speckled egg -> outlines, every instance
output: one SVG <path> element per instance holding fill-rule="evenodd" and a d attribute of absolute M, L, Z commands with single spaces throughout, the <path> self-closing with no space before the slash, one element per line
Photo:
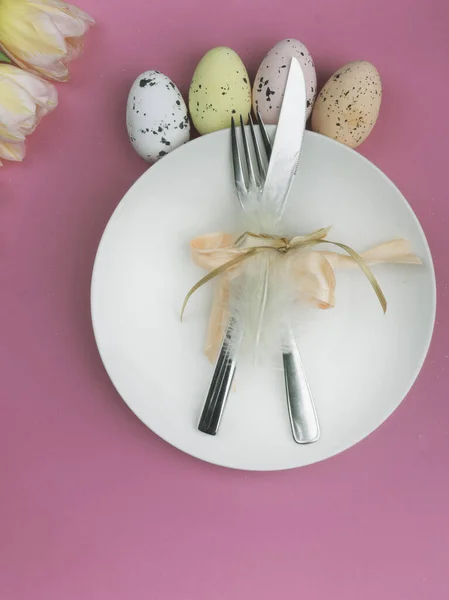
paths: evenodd
<path fill-rule="evenodd" d="M 188 141 L 190 136 L 190 124 L 185 103 L 176 85 L 166 76 L 155 70 L 149 70 L 137 77 L 131 88 L 127 102 L 126 115 L 127 128 L 130 141 L 137 153 L 148 162 L 155 162 L 172 150 Z"/>
<path fill-rule="evenodd" d="M 253 86 L 253 106 L 255 111 L 259 110 L 264 122 L 275 125 L 278 121 L 289 69 L 291 58 L 296 58 L 301 65 L 306 83 L 307 97 L 307 118 L 310 116 L 317 92 L 317 81 L 315 68 L 313 60 L 305 45 L 298 40 L 290 38 L 279 42 L 267 53 L 258 70 Z"/>
<path fill-rule="evenodd" d="M 224 47 L 218 47 L 207 52 L 201 60 L 194 73 L 189 92 L 189 109 L 194 126 L 201 135 L 229 127 L 231 123 L 231 117 L 243 115 L 246 123 L 251 107 L 251 89 L 248 74 L 244 65 L 240 58 L 232 49 Z"/>
<path fill-rule="evenodd" d="M 354 61 L 340 68 L 326 83 L 317 98 L 312 115 L 312 130 L 325 135 L 353 148 L 361 144 L 368 136 L 373 128 L 378 117 L 381 103 L 382 91 L 380 76 L 376 69 L 371 63 L 364 61 Z"/>

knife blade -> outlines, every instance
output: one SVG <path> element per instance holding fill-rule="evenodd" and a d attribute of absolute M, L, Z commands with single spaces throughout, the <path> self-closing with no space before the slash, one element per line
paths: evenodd
<path fill-rule="evenodd" d="M 262 195 L 262 202 L 274 209 L 278 219 L 282 217 L 298 165 L 303 142 L 306 122 L 306 85 L 302 69 L 297 59 L 292 57 L 274 141 L 272 148 L 265 182 Z"/>
<path fill-rule="evenodd" d="M 273 216 L 279 223 L 284 212 L 298 166 L 305 132 L 307 104 L 305 78 L 298 60 L 292 57 L 274 142 L 270 154 L 269 163 L 261 200 L 265 205 L 266 210 L 272 211 Z M 313 399 L 292 329 L 288 324 L 284 336 L 284 344 L 283 359 L 286 395 L 293 438 L 299 444 L 316 442 L 320 436 L 319 424 Z"/>

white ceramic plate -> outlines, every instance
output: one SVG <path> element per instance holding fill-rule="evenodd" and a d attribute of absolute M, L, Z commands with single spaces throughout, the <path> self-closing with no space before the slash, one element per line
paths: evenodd
<path fill-rule="evenodd" d="M 139 419 L 167 442 L 196 457 L 219 465 L 248 470 L 277 470 L 305 465 L 327 458 L 351 446 L 372 432 L 394 411 L 410 389 L 422 365 L 430 343 L 435 314 L 435 279 L 430 252 L 423 232 L 411 208 L 393 183 L 376 167 L 353 150 L 322 136 L 307 132 L 300 167 L 291 194 L 286 216 L 301 234 L 332 224 L 332 238 L 346 243 L 360 251 L 392 238 L 407 237 L 423 261 L 423 266 L 380 265 L 374 269 L 389 303 L 385 317 L 369 284 L 358 270 L 337 273 L 337 306 L 333 310 L 310 312 L 300 327 L 299 347 L 314 396 L 321 426 L 321 439 L 313 445 L 295 445 L 291 435 L 281 372 L 260 370 L 256 377 L 242 369 L 236 375 L 237 391 L 230 396 L 217 437 L 210 437 L 196 430 L 212 370 L 202 351 L 212 288 L 206 286 L 191 299 L 184 324 L 180 324 L 179 315 L 185 292 L 204 274 L 190 262 L 189 239 L 207 232 L 233 230 L 238 207 L 233 191 L 229 131 L 222 131 L 193 141 L 173 152 L 147 171 L 132 187 L 117 208 L 106 229 L 97 254 L 92 283 L 92 315 L 96 339 L 103 362 L 117 390 Z"/>

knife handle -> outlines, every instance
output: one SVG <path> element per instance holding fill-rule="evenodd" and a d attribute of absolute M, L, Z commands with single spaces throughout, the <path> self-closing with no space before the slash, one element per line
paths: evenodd
<path fill-rule="evenodd" d="M 235 319 L 231 318 L 227 326 L 219 355 L 216 362 L 211 382 L 198 427 L 201 432 L 211 435 L 216 435 L 220 425 L 221 419 L 229 393 L 231 389 L 236 367 L 236 358 L 234 354 L 240 333 Z"/>
<path fill-rule="evenodd" d="M 296 342 L 292 333 L 289 331 L 288 350 L 283 353 L 283 357 L 285 384 L 289 415 L 293 437 L 296 443 L 301 444 L 306 444 L 314 442 L 318 440 L 320 436 L 320 430 L 313 398 L 309 387 Z"/>

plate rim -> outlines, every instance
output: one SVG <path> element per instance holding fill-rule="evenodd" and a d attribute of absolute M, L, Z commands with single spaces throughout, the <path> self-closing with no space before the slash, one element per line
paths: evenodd
<path fill-rule="evenodd" d="M 432 288 L 431 292 L 432 305 L 431 326 L 419 360 L 411 378 L 411 382 L 402 396 L 392 409 L 374 429 L 365 435 L 357 436 L 354 441 L 323 458 L 314 459 L 304 465 L 290 465 L 273 468 L 251 467 L 241 467 L 211 459 L 206 458 L 192 451 L 187 451 L 155 430 L 142 419 L 122 395 L 108 366 L 101 350 L 99 336 L 93 307 L 95 291 L 98 279 L 98 268 L 101 252 L 113 223 L 122 205 L 140 182 L 171 156 L 185 150 L 187 146 L 191 147 L 203 143 L 204 139 L 224 136 L 230 129 L 222 129 L 193 139 L 176 148 L 162 159 L 151 165 L 138 177 L 125 193 L 112 212 L 102 233 L 96 252 L 92 270 L 90 292 L 90 309 L 92 326 L 95 342 L 104 368 L 116 391 L 122 400 L 141 423 L 162 440 L 182 453 L 200 461 L 213 465 L 238 471 L 257 472 L 269 472 L 286 471 L 305 467 L 325 461 L 338 455 L 354 447 L 377 431 L 393 414 L 407 397 L 421 372 L 428 354 L 434 334 L 437 308 L 437 289 L 435 268 L 431 248 L 424 230 L 415 212 L 405 196 L 393 180 L 380 169 L 376 164 L 354 149 L 326 136 L 309 130 L 304 131 L 306 137 L 317 137 L 326 143 L 336 146 L 350 154 L 355 155 L 374 169 L 388 184 L 392 186 L 402 199 L 411 217 L 422 234 L 423 242 L 430 258 L 428 266 L 431 274 Z M 274 133 L 276 125 L 267 125 L 268 133 Z"/>

